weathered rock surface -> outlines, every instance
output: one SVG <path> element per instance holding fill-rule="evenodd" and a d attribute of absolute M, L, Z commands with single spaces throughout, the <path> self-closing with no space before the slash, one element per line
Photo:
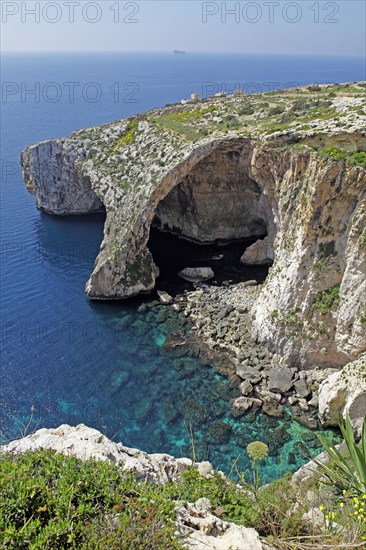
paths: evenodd
<path fill-rule="evenodd" d="M 348 152 L 365 150 L 365 120 L 361 110 L 363 88 L 355 92 L 344 86 L 332 99 L 321 96 L 324 111 L 333 115 L 328 117 L 319 116 L 319 92 L 313 97 L 311 90 L 306 89 L 308 107 L 299 120 L 309 115 L 307 130 L 294 118 L 283 133 L 270 130 L 270 123 L 280 122 L 261 106 L 261 97 L 214 99 L 205 103 L 159 109 L 126 120 L 76 132 L 68 138 L 48 141 L 26 148 L 21 159 L 26 186 L 35 196 L 39 207 L 56 214 L 82 213 L 105 207 L 106 215 L 103 243 L 85 290 L 91 299 L 120 299 L 153 290 L 159 271 L 147 246 L 152 223 L 196 242 L 218 242 L 245 236 L 266 236 L 266 258 L 274 257 L 274 263 L 253 307 L 253 337 L 283 357 L 285 363 L 300 366 L 319 364 L 326 366 L 341 366 L 354 359 L 365 349 L 362 309 L 366 304 L 366 249 L 364 245 L 366 170 L 343 160 L 335 161 L 321 153 L 328 147 L 338 147 Z M 296 98 L 290 92 L 271 96 L 290 116 Z M 222 122 L 229 112 L 236 113 L 239 124 L 224 132 Z M 255 115 L 239 115 L 243 101 L 251 101 Z M 263 258 L 254 246 L 247 254 Z M 326 86 L 320 93 L 329 94 Z"/>
<path fill-rule="evenodd" d="M 321 421 L 324 426 L 338 426 L 338 415 L 341 414 L 344 420 L 348 414 L 354 429 L 360 436 L 363 420 L 366 414 L 366 354 L 363 354 L 359 359 L 348 364 L 340 371 L 333 374 L 322 383 L 319 388 L 319 416 Z"/>
<path fill-rule="evenodd" d="M 180 271 L 179 274 L 180 277 L 190 282 L 201 282 L 209 280 L 213 278 L 214 274 L 213 270 L 209 267 L 187 267 Z"/>
<path fill-rule="evenodd" d="M 137 480 L 146 480 L 156 483 L 164 483 L 178 480 L 181 473 L 193 464 L 189 458 L 176 459 L 168 454 L 148 454 L 142 451 L 124 446 L 120 443 L 114 443 L 98 431 L 81 424 L 75 427 L 65 424 L 55 429 L 40 429 L 33 434 L 0 447 L 0 452 L 7 452 L 20 453 L 42 449 L 51 449 L 63 454 L 73 456 L 85 460 L 91 458 L 112 462 L 124 470 L 133 472 Z M 210 463 L 198 463 L 197 468 L 204 475 L 209 475 L 212 470 Z"/>
<path fill-rule="evenodd" d="M 186 536 L 183 543 L 184 547 L 193 550 L 264 550 L 258 534 L 253 528 L 247 528 L 228 522 L 222 520 L 208 511 L 211 503 L 206 499 L 201 499 L 194 504 L 188 504 L 176 510 L 177 524 L 177 537 Z M 208 504 L 201 506 L 201 500 L 206 500 Z M 266 550 L 270 550 L 267 545 Z"/>
<path fill-rule="evenodd" d="M 274 257 L 273 244 L 269 240 L 267 236 L 263 240 L 259 240 L 249 247 L 245 251 L 241 258 L 241 263 L 248 265 L 272 265 Z"/>
<path fill-rule="evenodd" d="M 279 392 L 286 392 L 292 387 L 293 383 L 293 373 L 291 369 L 285 366 L 280 366 L 278 367 L 273 367 L 269 372 L 269 380 L 268 387 L 270 391 Z"/>
<path fill-rule="evenodd" d="M 173 299 L 171 295 L 164 291 L 157 291 L 160 303 L 164 305 L 168 305 L 173 303 Z"/>
<path fill-rule="evenodd" d="M 80 150 L 72 150 L 65 151 L 64 140 L 53 140 L 39 143 L 37 146 L 29 148 L 21 156 L 24 179 L 27 190 L 35 196 L 38 207 L 48 213 L 61 215 L 84 214 L 104 209 L 102 201 L 92 188 L 89 177 L 78 170 L 76 163 L 80 155 Z"/>

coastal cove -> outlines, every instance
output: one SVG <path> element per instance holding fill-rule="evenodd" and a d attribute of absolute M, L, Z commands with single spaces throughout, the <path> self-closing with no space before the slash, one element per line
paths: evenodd
<path fill-rule="evenodd" d="M 100 431 L 114 441 L 149 452 L 165 452 L 177 457 L 194 456 L 200 461 L 209 460 L 215 467 L 235 476 L 238 471 L 248 471 L 251 466 L 244 448 L 253 440 L 263 441 L 269 446 L 269 458 L 262 470 L 265 480 L 270 481 L 289 471 L 294 471 L 322 450 L 314 430 L 310 430 L 281 396 L 281 415 L 268 415 L 253 407 L 244 414 L 233 411 L 233 403 L 244 395 L 239 387 L 242 382 L 235 363 L 230 363 L 225 347 L 235 347 L 235 341 L 226 341 L 230 319 L 244 327 L 237 341 L 249 342 L 252 328 L 248 310 L 238 311 L 238 318 L 230 317 L 234 306 L 221 315 L 223 304 L 235 303 L 236 285 L 252 280 L 264 283 L 269 265 L 253 266 L 240 263 L 241 255 L 256 239 L 230 244 L 228 248 L 214 244 L 205 246 L 202 259 L 199 249 L 182 244 L 180 263 L 172 266 L 169 257 L 177 244 L 165 234 L 164 254 L 158 235 L 154 259 L 159 258 L 160 276 L 155 289 L 168 291 L 176 299 L 174 304 L 162 305 L 156 292 L 131 298 L 126 301 L 89 301 L 84 294 L 84 286 L 90 275 L 103 237 L 104 213 L 57 217 L 37 210 L 32 199 L 23 188 L 18 161 L 19 152 L 30 144 L 57 136 L 67 135 L 78 128 L 91 127 L 181 100 L 199 88 L 201 80 L 227 79 L 230 85 L 250 75 L 250 62 L 241 56 L 227 57 L 201 77 L 202 58 L 191 55 L 177 58 L 131 55 L 124 58 L 110 57 L 85 58 L 82 78 L 85 84 L 93 80 L 96 62 L 101 75 L 102 98 L 97 108 L 81 97 L 73 104 L 64 96 L 60 102 L 34 102 L 14 96 L 4 105 L 6 141 L 3 159 L 8 163 L 3 189 L 3 254 L 2 287 L 4 291 L 3 330 L 3 364 L 1 372 L 0 436 L 3 442 L 16 438 L 26 429 L 83 423 Z M 31 57 L 28 64 L 12 56 L 12 62 L 4 66 L 10 81 L 19 70 L 30 85 L 37 69 L 46 83 L 53 80 L 56 70 L 60 81 L 72 80 L 73 63 L 65 56 L 56 57 L 52 68 L 48 57 Z M 188 265 L 186 258 L 194 249 L 195 265 L 217 265 L 223 252 L 230 260 L 230 268 L 215 269 L 216 277 L 200 290 L 171 274 Z M 260 363 L 266 379 L 274 353 L 264 352 L 260 337 L 244 351 L 249 354 L 239 359 L 251 368 Z M 115 101 L 109 90 L 117 73 L 123 82 L 138 82 L 138 103 Z M 353 81 L 362 77 L 356 60 L 341 79 L 334 59 L 326 81 Z M 199 310 L 202 304 L 209 308 L 220 302 L 214 292 L 224 288 L 216 332 Z M 276 63 L 283 85 L 293 74 L 293 60 L 278 58 Z M 323 65 L 313 66 L 308 75 L 297 84 L 304 85 L 319 81 Z M 169 68 L 171 77 L 168 82 L 151 73 L 154 62 Z M 294 363 L 293 380 L 300 387 L 299 365 Z M 248 296 L 256 292 L 257 285 L 248 285 Z M 269 69 L 257 61 L 264 78 Z M 294 322 L 287 322 L 287 336 L 294 328 Z M 329 429 L 329 436 L 336 443 L 340 438 Z M 158 212 L 162 220 L 167 215 L 163 205 Z M 150 245 L 153 252 L 154 229 L 150 230 Z M 286 350 L 288 362 L 293 358 L 293 350 Z M 333 368 L 330 358 L 324 368 Z M 309 415 L 315 418 L 315 405 Z M 226 63 L 228 72 L 221 72 Z"/>

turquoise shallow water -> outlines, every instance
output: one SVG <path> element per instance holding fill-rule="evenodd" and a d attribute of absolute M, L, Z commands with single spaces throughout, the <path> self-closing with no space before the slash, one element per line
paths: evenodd
<path fill-rule="evenodd" d="M 165 452 L 178 456 L 194 456 L 200 460 L 208 459 L 218 468 L 235 476 L 240 471 L 251 472 L 245 446 L 253 440 L 262 440 L 269 445 L 269 458 L 262 468 L 262 479 L 268 481 L 288 471 L 294 471 L 314 454 L 321 450 L 314 433 L 296 423 L 288 412 L 280 419 L 271 418 L 261 413 L 251 413 L 235 419 L 230 412 L 230 399 L 239 396 L 238 390 L 230 388 L 227 378 L 216 371 L 226 361 L 211 357 L 192 336 L 191 328 L 184 316 L 150 299 L 132 301 L 125 305 L 101 304 L 92 305 L 99 313 L 98 329 L 92 323 L 85 328 L 75 324 L 72 334 L 65 332 L 65 343 L 73 349 L 88 340 L 90 348 L 90 361 L 80 361 L 80 356 L 66 353 L 63 371 L 53 370 L 51 357 L 48 369 L 38 374 L 31 387 L 27 387 L 27 375 L 18 388 L 23 397 L 21 410 L 17 410 L 17 395 L 6 403 L 8 435 L 16 435 L 31 417 L 30 407 L 34 408 L 33 418 L 28 429 L 32 430 L 39 426 L 55 426 L 63 422 L 74 424 L 82 422 L 98 429 L 114 440 L 152 452 Z M 99 366 L 91 357 L 95 354 L 104 362 Z"/>
<path fill-rule="evenodd" d="M 234 459 L 239 470 L 249 469 L 244 447 L 255 438 L 268 442 L 271 453 L 263 472 L 267 481 L 307 461 L 307 451 L 317 452 L 315 435 L 292 421 L 290 417 L 278 420 L 259 414 L 233 419 L 228 401 L 237 394 L 213 367 L 212 360 L 193 345 L 171 347 L 172 335 L 177 334 L 176 341 L 189 338 L 189 328 L 176 314 L 161 306 L 139 311 L 140 306 L 154 298 L 147 298 L 126 303 L 90 303 L 85 299 L 84 288 L 102 239 L 103 219 L 99 216 L 55 218 L 40 213 L 24 188 L 19 167 L 19 153 L 26 145 L 48 138 L 66 135 L 75 129 L 103 123 L 187 97 L 205 82 L 225 82 L 232 87 L 237 82 L 253 81 L 303 84 L 317 82 L 353 81 L 364 79 L 363 60 L 309 58 L 226 55 L 219 56 L 197 55 L 181 56 L 133 54 L 129 55 L 5 56 L 2 60 L 2 80 L 32 89 L 37 81 L 42 87 L 50 83 L 78 82 L 82 85 L 97 81 L 103 92 L 98 104 L 86 101 L 79 93 L 71 103 L 66 94 L 54 102 L 15 93 L 1 104 L 2 125 L 1 130 L 2 175 L 1 186 L 1 304 L 2 358 L 0 376 L 0 435 L 4 440 L 18 436 L 32 417 L 29 429 L 83 422 L 126 444 L 152 452 L 169 452 L 177 456 L 192 455 L 192 434 L 198 459 L 209 458 L 215 466 L 229 473 Z M 137 102 L 130 103 L 122 93 L 118 103 L 110 89 L 117 80 L 121 88 L 130 81 L 138 84 Z"/>

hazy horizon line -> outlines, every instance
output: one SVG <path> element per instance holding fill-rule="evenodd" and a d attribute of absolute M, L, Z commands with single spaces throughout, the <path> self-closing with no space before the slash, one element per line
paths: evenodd
<path fill-rule="evenodd" d="M 172 53 L 176 50 L 171 49 L 163 50 L 30 50 L 5 50 L 3 49 L 0 54 L 24 54 L 28 55 L 37 54 L 90 54 L 163 54 Z M 332 54 L 322 54 L 310 52 L 293 53 L 285 52 L 264 52 L 258 51 L 254 52 L 242 51 L 230 51 L 220 50 L 216 51 L 196 50 L 177 50 L 180 51 L 185 51 L 184 55 L 197 54 L 207 54 L 215 55 L 219 54 L 246 55 L 266 55 L 271 56 L 282 55 L 286 55 L 290 57 L 308 56 L 319 57 L 341 57 L 366 59 L 366 55 L 362 54 L 344 54 L 340 53 Z"/>

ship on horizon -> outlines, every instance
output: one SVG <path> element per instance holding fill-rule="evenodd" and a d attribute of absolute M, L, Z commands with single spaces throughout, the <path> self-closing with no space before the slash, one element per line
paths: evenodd
<path fill-rule="evenodd" d="M 186 53 L 186 51 L 182 50 L 173 50 L 173 54 L 176 55 L 185 55 Z"/>

